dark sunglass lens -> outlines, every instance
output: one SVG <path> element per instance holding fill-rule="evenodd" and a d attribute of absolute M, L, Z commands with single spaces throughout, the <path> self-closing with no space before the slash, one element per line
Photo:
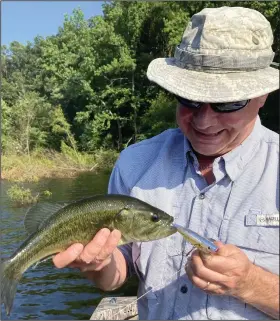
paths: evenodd
<path fill-rule="evenodd" d="M 178 96 L 176 96 L 177 101 L 182 105 L 186 107 L 193 108 L 198 108 L 200 107 L 200 103 L 199 102 L 195 102 Z"/>
<path fill-rule="evenodd" d="M 227 112 L 236 111 L 243 108 L 248 104 L 249 100 L 246 100 L 242 101 L 234 102 L 224 103 L 220 103 L 212 104 L 215 106 L 215 110 L 219 111 L 220 112 Z"/>

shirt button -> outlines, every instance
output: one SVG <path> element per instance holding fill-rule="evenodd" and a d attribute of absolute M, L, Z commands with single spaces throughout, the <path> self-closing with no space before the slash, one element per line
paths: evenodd
<path fill-rule="evenodd" d="M 183 285 L 180 290 L 181 292 L 185 294 L 186 293 L 188 292 L 188 287 L 185 285 Z"/>
<path fill-rule="evenodd" d="M 199 196 L 199 199 L 203 200 L 205 198 L 205 194 L 203 193 L 202 192 Z"/>

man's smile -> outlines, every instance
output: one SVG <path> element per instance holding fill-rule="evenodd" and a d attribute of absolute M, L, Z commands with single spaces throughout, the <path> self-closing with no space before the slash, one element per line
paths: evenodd
<path fill-rule="evenodd" d="M 210 140 L 217 138 L 221 136 L 221 134 L 225 131 L 223 130 L 222 130 L 214 132 L 203 132 L 199 130 L 198 130 L 192 126 L 193 131 L 196 137 L 198 138 L 205 139 L 203 140 L 212 139 Z"/>

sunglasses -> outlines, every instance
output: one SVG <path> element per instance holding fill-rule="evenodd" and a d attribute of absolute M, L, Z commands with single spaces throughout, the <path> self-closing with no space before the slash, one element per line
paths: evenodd
<path fill-rule="evenodd" d="M 217 103 L 210 103 L 211 108 L 216 112 L 221 113 L 227 113 L 234 112 L 243 108 L 247 106 L 250 101 L 250 99 L 248 100 L 239 101 L 235 102 Z M 199 108 L 204 104 L 206 103 L 202 102 L 198 102 L 186 99 L 179 96 L 175 96 L 178 102 L 184 107 L 192 109 L 197 109 Z"/>

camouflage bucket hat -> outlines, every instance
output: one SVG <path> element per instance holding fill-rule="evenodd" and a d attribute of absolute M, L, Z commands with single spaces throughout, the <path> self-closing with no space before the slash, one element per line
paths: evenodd
<path fill-rule="evenodd" d="M 270 66 L 273 60 L 274 56 L 271 46 L 273 42 L 273 36 L 270 24 L 266 18 L 259 12 L 251 9 L 240 7 L 222 7 L 218 8 L 206 8 L 193 16 L 184 33 L 180 44 L 176 49 L 173 58 L 159 58 L 152 61 L 148 67 L 147 74 L 148 79 L 174 94 L 191 100 L 205 102 L 226 102 L 244 100 L 264 95 L 279 88 L 279 70 Z"/>

